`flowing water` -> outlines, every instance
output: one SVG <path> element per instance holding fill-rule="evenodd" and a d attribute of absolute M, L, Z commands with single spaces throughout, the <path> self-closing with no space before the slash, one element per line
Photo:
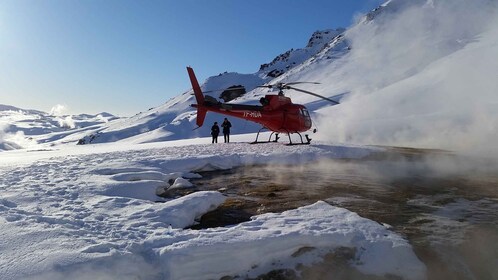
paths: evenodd
<path fill-rule="evenodd" d="M 198 227 L 220 226 L 242 222 L 254 215 L 269 212 L 279 212 L 310 204 L 320 200 L 355 212 L 364 217 L 386 225 L 409 240 L 420 260 L 426 264 L 430 279 L 498 279 L 498 168 L 495 162 L 454 156 L 440 151 L 427 151 L 393 148 L 387 151 L 359 160 L 325 160 L 297 166 L 280 165 L 262 166 L 245 166 L 225 171 L 201 172 L 203 178 L 192 180 L 199 190 L 219 190 L 230 198 L 216 211 L 206 214 Z M 320 271 L 318 279 L 330 279 L 331 275 Z M 353 274 L 349 273 L 333 279 L 351 279 Z"/>

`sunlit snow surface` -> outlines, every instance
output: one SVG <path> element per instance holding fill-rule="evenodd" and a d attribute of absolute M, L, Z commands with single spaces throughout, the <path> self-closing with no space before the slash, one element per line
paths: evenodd
<path fill-rule="evenodd" d="M 196 192 L 178 199 L 169 200 L 156 196 L 156 192 L 169 186 L 168 181 L 174 180 L 176 187 L 189 187 L 188 178 L 195 177 L 195 171 L 215 168 L 224 169 L 242 165 L 274 162 L 291 164 L 304 163 L 322 158 L 358 158 L 369 154 L 373 148 L 320 144 L 290 147 L 280 144 L 254 145 L 239 143 L 211 145 L 194 143 L 210 141 L 202 138 L 194 141 L 183 141 L 138 145 L 107 145 L 67 147 L 52 151 L 30 151 L 22 150 L 3 152 L 0 156 L 0 274 L 3 279 L 35 278 L 40 279 L 149 279 L 218 279 L 226 275 L 252 277 L 275 269 L 295 267 L 298 263 L 307 264 L 320 261 L 324 254 L 340 247 L 356 248 L 356 255 L 352 265 L 364 273 L 378 275 L 393 274 L 409 279 L 424 279 L 426 267 L 418 260 L 407 241 L 376 222 L 363 218 L 352 212 L 322 202 L 282 213 L 270 213 L 254 217 L 251 221 L 228 227 L 199 230 L 186 229 L 205 213 L 215 209 L 225 201 L 225 197 L 217 191 Z M 314 247 L 312 251 L 295 255 L 299 248 Z"/>

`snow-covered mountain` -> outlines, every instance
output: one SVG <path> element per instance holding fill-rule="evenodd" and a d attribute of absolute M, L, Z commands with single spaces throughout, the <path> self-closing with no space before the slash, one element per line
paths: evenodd
<path fill-rule="evenodd" d="M 315 97 L 291 91 L 285 92 L 296 103 L 305 104 L 311 112 L 318 132 L 314 139 L 374 144 L 405 145 L 424 147 L 455 149 L 462 149 L 462 142 L 457 139 L 464 135 L 473 146 L 498 138 L 496 129 L 497 123 L 495 112 L 497 83 L 492 74 L 498 67 L 496 61 L 482 55 L 496 56 L 498 49 L 496 42 L 496 3 L 490 0 L 480 0 L 471 2 L 439 0 L 390 0 L 359 19 L 347 29 L 316 31 L 304 48 L 287 50 L 270 62 L 261 64 L 259 72 L 248 74 L 226 72 L 208 78 L 201 86 L 207 95 L 218 98 L 223 90 L 231 86 L 242 85 L 248 93 L 230 102 L 254 104 L 270 90 L 255 87 L 267 83 L 302 81 L 313 81 L 321 84 L 304 84 L 301 88 L 329 97 L 337 96 L 342 97 L 341 106 L 333 106 Z M 191 89 L 156 107 L 130 117 L 66 134 L 45 138 L 38 143 L 77 143 L 81 144 L 117 142 L 143 143 L 208 136 L 210 123 L 222 120 L 224 116 L 208 112 L 205 124 L 201 129 L 195 129 L 196 112 L 189 106 L 195 102 Z M 249 133 L 259 131 L 259 125 L 243 120 L 231 118 L 233 134 Z M 469 130 L 473 131 L 472 135 L 466 135 Z M 490 124 L 482 127 L 482 122 Z"/>
<path fill-rule="evenodd" d="M 257 74 L 261 77 L 272 78 L 278 77 L 294 67 L 302 63 L 315 55 L 325 48 L 329 46 L 331 41 L 337 38 L 346 30 L 342 28 L 334 30 L 314 31 L 305 48 L 299 49 L 292 49 L 278 56 L 271 62 L 266 64 L 262 64 Z"/>
<path fill-rule="evenodd" d="M 88 129 L 92 130 L 111 121 L 119 119 L 117 117 L 105 112 L 95 115 L 82 114 L 78 115 L 55 115 L 35 110 L 28 110 L 19 108 L 12 106 L 0 104 L 0 151 L 7 150 L 35 147 L 43 143 L 56 143 L 73 142 L 78 139 L 70 140 L 70 135 L 75 137 L 80 133 L 85 134 Z"/>

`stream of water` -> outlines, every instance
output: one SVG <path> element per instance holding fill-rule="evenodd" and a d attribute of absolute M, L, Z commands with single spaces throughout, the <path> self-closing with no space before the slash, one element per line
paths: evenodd
<path fill-rule="evenodd" d="M 192 180 L 199 190 L 218 190 L 230 197 L 220 209 L 204 217 L 199 227 L 219 226 L 248 220 L 250 216 L 268 212 L 279 212 L 310 204 L 320 200 L 355 212 L 364 217 L 384 224 L 407 239 L 412 245 L 416 254 L 427 266 L 430 279 L 498 279 L 498 172 L 495 163 L 443 154 L 404 154 L 400 156 L 376 156 L 360 160 L 327 160 L 296 166 L 281 165 L 263 166 L 244 166 L 235 169 L 200 173 L 204 178 Z"/>

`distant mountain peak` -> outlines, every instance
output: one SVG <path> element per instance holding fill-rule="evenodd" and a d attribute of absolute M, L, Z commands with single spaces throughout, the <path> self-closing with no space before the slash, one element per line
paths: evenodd
<path fill-rule="evenodd" d="M 0 111 L 10 111 L 27 113 L 38 114 L 47 114 L 44 112 L 35 110 L 27 109 L 22 109 L 14 106 L 2 104 L 0 104 Z"/>
<path fill-rule="evenodd" d="M 306 48 L 314 48 L 319 47 L 317 48 L 321 49 L 329 42 L 335 37 L 344 32 L 346 30 L 343 28 L 339 28 L 335 29 L 330 29 L 319 31 L 315 31 L 312 35 L 307 44 Z"/>
<path fill-rule="evenodd" d="M 302 63 L 320 52 L 331 40 L 345 32 L 345 28 L 338 28 L 336 29 L 328 29 L 320 31 L 315 31 L 312 35 L 307 44 L 306 47 L 298 49 L 291 49 L 277 56 L 269 63 L 262 64 L 258 72 L 259 76 L 263 78 L 275 78 L 283 74 L 292 68 Z"/>
<path fill-rule="evenodd" d="M 0 104 L 0 111 L 18 111 L 22 109 L 12 106 L 8 105 Z"/>
<path fill-rule="evenodd" d="M 399 12 L 401 10 L 406 8 L 410 6 L 420 6 L 424 4 L 432 4 L 435 0 L 388 0 L 381 5 L 366 14 L 359 22 L 367 22 L 371 21 L 375 19 L 379 16 L 383 16 Z"/>

